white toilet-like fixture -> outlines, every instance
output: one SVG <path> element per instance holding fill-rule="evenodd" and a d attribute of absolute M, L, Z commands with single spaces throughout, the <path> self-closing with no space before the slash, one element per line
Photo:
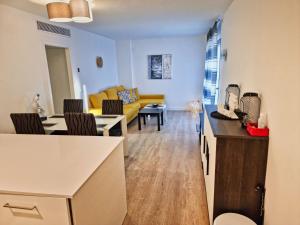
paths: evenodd
<path fill-rule="evenodd" d="M 239 214 L 233 213 L 226 213 L 217 217 L 214 222 L 214 225 L 257 225 L 257 224 L 247 217 Z"/>

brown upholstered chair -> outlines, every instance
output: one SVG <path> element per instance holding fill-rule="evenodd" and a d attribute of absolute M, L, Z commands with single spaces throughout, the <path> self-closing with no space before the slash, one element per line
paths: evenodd
<path fill-rule="evenodd" d="M 66 123 L 68 129 L 68 133 L 69 135 L 88 136 L 98 136 L 96 122 L 95 118 L 93 114 L 79 113 L 66 113 L 64 114 Z"/>
<path fill-rule="evenodd" d="M 14 125 L 16 133 L 19 134 L 45 134 L 45 131 L 40 118 L 38 114 L 36 113 L 12 113 L 10 116 Z"/>
<path fill-rule="evenodd" d="M 123 109 L 123 101 L 121 100 L 103 100 L 102 103 L 102 114 L 105 115 L 122 115 L 124 114 Z"/>
<path fill-rule="evenodd" d="M 67 113 L 83 113 L 83 100 L 81 99 L 65 99 L 64 102 L 64 114 Z"/>
<path fill-rule="evenodd" d="M 105 115 L 122 115 L 124 114 L 123 109 L 123 101 L 121 100 L 103 100 L 102 103 L 102 114 Z M 120 136 L 122 135 L 122 131 L 120 121 L 119 123 L 114 126 L 114 127 L 110 129 L 109 134 L 111 136 Z"/>

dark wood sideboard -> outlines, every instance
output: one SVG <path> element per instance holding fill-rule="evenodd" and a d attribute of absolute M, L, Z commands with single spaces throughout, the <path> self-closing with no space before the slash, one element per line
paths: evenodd
<path fill-rule="evenodd" d="M 212 225 L 215 218 L 221 214 L 229 212 L 239 213 L 248 217 L 259 225 L 263 225 L 263 217 L 264 191 L 268 151 L 269 138 L 265 137 L 251 137 L 244 128 L 243 130 L 239 121 L 229 121 L 214 119 L 209 115 L 218 108 L 214 105 L 205 105 L 204 110 L 202 124 L 203 131 L 201 137 L 202 148 L 201 152 L 206 189 L 210 223 Z"/>

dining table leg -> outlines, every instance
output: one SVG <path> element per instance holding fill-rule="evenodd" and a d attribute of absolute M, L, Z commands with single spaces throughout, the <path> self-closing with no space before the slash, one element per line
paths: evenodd
<path fill-rule="evenodd" d="M 129 156 L 128 151 L 128 142 L 127 125 L 127 121 L 125 115 L 121 121 L 120 120 L 121 124 L 122 136 L 124 137 L 123 146 L 124 156 L 127 157 Z M 103 136 L 111 136 L 109 135 L 109 131 L 108 129 L 104 129 L 103 134 Z"/>
<path fill-rule="evenodd" d="M 128 149 L 128 141 L 127 126 L 127 120 L 125 115 L 121 121 L 122 136 L 124 137 L 123 146 L 124 152 L 124 156 L 127 157 L 129 156 Z"/>
<path fill-rule="evenodd" d="M 109 134 L 109 130 L 108 129 L 104 129 L 103 132 L 103 136 L 111 136 Z"/>

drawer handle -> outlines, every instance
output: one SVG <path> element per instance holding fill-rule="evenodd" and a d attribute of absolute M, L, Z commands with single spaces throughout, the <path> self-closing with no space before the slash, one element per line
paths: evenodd
<path fill-rule="evenodd" d="M 24 210 L 31 211 L 36 210 L 38 213 L 39 215 L 39 211 L 37 207 L 37 206 L 30 207 L 26 207 L 18 206 L 10 205 L 9 203 L 5 203 L 7 204 L 3 205 L 4 208 L 15 209 Z"/>
<path fill-rule="evenodd" d="M 203 154 L 205 154 L 206 150 L 206 144 L 207 140 L 206 142 L 206 136 L 204 136 L 203 150 Z"/>
<path fill-rule="evenodd" d="M 206 154 L 205 152 L 207 164 L 206 169 L 207 170 L 206 175 L 209 175 L 209 167 L 210 155 L 208 143 L 206 143 Z"/>

